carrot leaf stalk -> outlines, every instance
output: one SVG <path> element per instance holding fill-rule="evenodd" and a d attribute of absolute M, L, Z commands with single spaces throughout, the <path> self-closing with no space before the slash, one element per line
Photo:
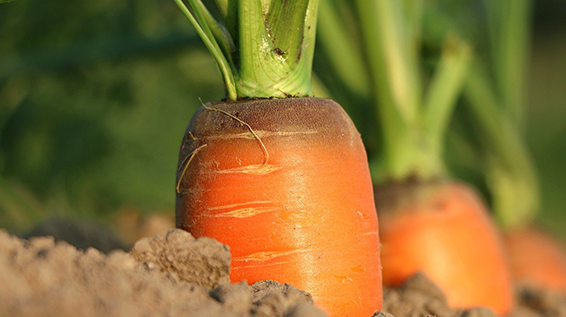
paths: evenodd
<path fill-rule="evenodd" d="M 501 104 L 508 116 L 522 129 L 524 118 L 524 106 L 525 100 L 524 96 L 525 74 L 528 58 L 528 46 L 530 42 L 530 17 L 532 5 L 532 0 L 507 0 L 497 1 L 483 0 L 487 12 L 491 46 L 491 60 L 495 77 L 495 86 L 500 94 Z"/>
<path fill-rule="evenodd" d="M 485 67 L 480 61 L 476 60 L 473 69 L 470 73 L 464 92 L 472 113 L 476 119 L 477 130 L 481 132 L 481 138 L 487 154 L 488 171 L 487 181 L 492 193 L 493 209 L 500 224 L 505 228 L 509 228 L 526 224 L 533 220 L 540 208 L 540 190 L 533 162 L 523 141 L 517 123 L 501 105 L 501 102 L 493 88 L 495 85 L 491 82 Z"/>
<path fill-rule="evenodd" d="M 299 96 L 308 96 L 311 92 L 311 72 L 315 41 L 318 0 L 303 0 L 291 1 L 277 0 L 267 1 L 247 0 L 235 1 L 217 0 L 216 3 L 221 15 L 221 22 L 215 20 L 201 0 L 187 0 L 190 10 L 185 5 L 182 0 L 174 0 L 194 27 L 217 62 L 225 84 L 228 98 L 233 101 L 244 98 L 259 98 Z"/>
<path fill-rule="evenodd" d="M 440 60 L 431 79 L 429 86 L 425 88 L 419 65 L 420 27 L 422 8 L 413 1 L 402 2 L 393 0 L 373 1 L 359 0 L 357 4 L 366 46 L 370 69 L 374 83 L 375 98 L 379 105 L 379 117 L 384 133 L 384 159 L 378 175 L 374 175 L 378 180 L 389 179 L 401 181 L 410 177 L 417 177 L 423 180 L 442 176 L 446 173 L 442 156 L 444 136 L 449 120 L 463 86 L 468 67 L 471 61 L 471 49 L 468 44 L 455 36 L 446 41 Z"/>
<path fill-rule="evenodd" d="M 320 12 L 318 40 L 324 46 L 333 48 L 324 50 L 331 62 L 330 66 L 334 68 L 338 78 L 342 79 L 341 83 L 355 95 L 365 99 L 369 99 L 371 92 L 371 86 L 368 72 L 363 59 L 360 48 L 355 38 L 353 38 L 344 25 L 346 10 L 348 10 L 347 4 L 335 3 L 337 1 L 322 1 L 319 8 Z M 354 19 L 350 15 L 349 20 Z"/>
<path fill-rule="evenodd" d="M 530 30 L 530 16 L 532 0 L 503 0 L 495 2 L 484 0 L 490 34 L 491 53 L 487 63 L 476 58 L 465 89 L 465 95 L 475 120 L 482 140 L 487 162 L 487 183 L 491 191 L 494 212 L 503 228 L 509 229 L 526 225 L 534 219 L 540 210 L 540 190 L 535 168 L 524 141 L 522 133 L 524 124 L 525 90 L 526 71 Z"/>

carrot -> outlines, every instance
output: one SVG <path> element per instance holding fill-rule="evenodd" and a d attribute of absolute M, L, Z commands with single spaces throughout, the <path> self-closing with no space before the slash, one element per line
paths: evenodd
<path fill-rule="evenodd" d="M 352 94 L 359 96 L 375 107 L 383 138 L 379 156 L 371 159 L 376 184 L 377 208 L 379 214 L 384 286 L 397 286 L 417 271 L 422 271 L 445 291 L 449 305 L 456 307 L 468 307 L 484 305 L 501 314 L 509 312 L 512 307 L 510 282 L 500 236 L 479 197 L 467 187 L 453 181 L 445 167 L 443 154 L 444 140 L 452 114 L 463 88 L 472 58 L 471 46 L 456 33 L 446 38 L 440 50 L 440 55 L 431 71 L 430 56 L 426 68 L 420 57 L 420 49 L 424 46 L 422 30 L 427 30 L 421 25 L 425 4 L 412 1 L 400 4 L 398 0 L 357 0 L 354 7 L 346 1 L 335 0 L 332 8 L 337 12 L 356 12 L 359 26 L 342 25 L 345 30 L 360 30 L 360 34 L 341 37 L 339 31 L 320 38 L 330 40 L 322 46 L 335 52 L 326 54 L 335 63 L 336 73 L 348 74 L 353 69 L 364 72 L 364 77 L 370 78 L 370 89 L 351 89 Z M 339 63 L 347 61 L 346 56 L 338 57 L 342 47 L 357 46 L 355 39 L 362 37 L 364 51 L 353 64 L 366 62 L 365 67 L 346 67 Z"/>
<path fill-rule="evenodd" d="M 510 231 L 505 234 L 505 243 L 508 254 L 509 262 L 513 279 L 517 284 L 528 284 L 536 287 L 548 289 L 560 292 L 566 292 L 566 255 L 562 246 L 552 237 L 543 231 L 533 227 L 515 229 Z"/>
<path fill-rule="evenodd" d="M 331 100 L 310 97 L 310 80 L 318 0 L 272 1 L 268 9 L 261 6 L 259 1 L 239 0 L 235 12 L 228 2 L 218 1 L 228 31 L 211 21 L 199 0 L 190 1 L 193 13 L 176 0 L 185 14 L 193 23 L 217 59 L 227 87 L 229 101 L 206 103 L 195 113 L 184 136 L 179 155 L 177 178 L 176 225 L 198 237 L 212 237 L 229 246 L 232 254 L 231 282 L 270 280 L 291 284 L 312 294 L 315 303 L 332 316 L 370 316 L 381 308 L 382 294 L 377 215 L 365 149 L 355 126 L 341 107 Z M 236 36 L 240 42 L 232 41 Z"/>
<path fill-rule="evenodd" d="M 196 114 L 189 127 L 179 159 L 180 170 L 185 159 L 198 148 L 202 149 L 191 162 L 181 184 L 181 193 L 177 199 L 177 225 L 198 237 L 203 236 L 213 237 L 230 246 L 232 253 L 231 280 L 235 282 L 246 280 L 250 283 L 268 279 L 289 283 L 312 293 L 316 303 L 335 316 L 369 316 L 381 306 L 381 285 L 376 213 L 372 200 L 372 187 L 363 146 L 354 125 L 339 105 L 327 99 L 300 98 L 294 99 L 255 100 L 232 103 L 210 103 Z M 210 109 L 217 109 L 238 115 L 238 119 L 249 124 L 259 139 L 253 136 L 250 129 L 223 113 Z"/>
<path fill-rule="evenodd" d="M 456 307 L 486 306 L 501 314 L 507 313 L 512 303 L 507 267 L 502 254 L 502 245 L 493 242 L 501 241 L 496 228 L 489 217 L 483 203 L 471 188 L 461 183 L 451 182 L 429 182 L 393 186 L 377 191 L 376 200 L 380 215 L 380 233 L 383 246 L 381 254 L 383 269 L 383 280 L 385 285 L 398 286 L 418 271 L 422 271 L 446 293 L 449 306 Z"/>

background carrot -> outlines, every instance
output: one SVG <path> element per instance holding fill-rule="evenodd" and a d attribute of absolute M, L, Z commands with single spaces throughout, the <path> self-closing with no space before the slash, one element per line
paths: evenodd
<path fill-rule="evenodd" d="M 219 1 L 219 6 L 228 30 L 224 31 L 212 18 L 199 0 L 189 1 L 194 12 L 189 11 L 180 0 L 175 0 L 199 32 L 217 60 L 226 82 L 229 101 L 208 103 L 200 108 L 191 120 L 182 143 L 178 161 L 176 215 L 177 226 L 190 232 L 197 237 L 212 237 L 228 245 L 232 253 L 231 282 L 246 281 L 250 283 L 268 279 L 291 284 L 312 294 L 315 302 L 332 316 L 370 316 L 381 308 L 382 294 L 377 216 L 374 207 L 372 186 L 366 155 L 360 135 L 344 110 L 336 103 L 328 99 L 300 98 L 309 95 L 311 66 L 315 35 L 318 0 L 272 1 L 269 8 L 261 7 L 258 1 L 239 1 L 237 10 L 229 6 L 234 2 Z"/>
<path fill-rule="evenodd" d="M 383 246 L 381 251 L 384 285 L 398 286 L 418 271 L 422 271 L 445 292 L 450 305 L 456 307 L 486 306 L 501 314 L 508 312 L 511 304 L 511 297 L 509 291 L 509 273 L 503 258 L 499 234 L 478 194 L 465 184 L 452 182 L 430 182 L 390 186 L 376 191 L 377 206 L 384 212 L 380 213 L 380 236 Z"/>
<path fill-rule="evenodd" d="M 509 255 L 509 262 L 514 280 L 518 283 L 530 285 L 540 288 L 544 288 L 560 292 L 566 292 L 566 257 L 564 253 L 564 247 L 553 238 L 543 231 L 533 227 L 513 230 L 506 233 L 505 240 L 507 251 Z"/>
<path fill-rule="evenodd" d="M 456 33 L 444 36 L 438 57 L 431 58 L 429 52 L 426 64 L 421 58 L 425 38 L 423 21 L 425 13 L 431 5 L 418 1 L 357 1 L 355 5 L 341 0 L 337 0 L 328 8 L 322 7 L 325 11 L 345 12 L 358 18 L 361 23 L 355 27 L 343 25 L 343 30 L 358 31 L 358 34 L 341 37 L 339 31 L 322 37 L 326 56 L 332 61 L 337 73 L 351 76 L 350 70 L 363 71 L 372 89 L 348 89 L 375 108 L 383 140 L 382 147 L 374 147 L 376 154 L 370 162 L 376 184 L 376 204 L 380 219 L 380 236 L 383 247 L 382 257 L 384 285 L 396 286 L 418 271 L 422 271 L 443 289 L 451 306 L 458 307 L 488 306 L 501 315 L 509 312 L 513 304 L 508 272 L 499 235 L 478 195 L 468 187 L 450 180 L 444 161 L 444 138 L 455 106 L 464 84 L 472 56 L 470 46 Z M 367 59 L 366 67 L 344 67 L 340 64 L 346 59 L 340 52 L 342 47 L 356 47 L 357 44 L 364 52 L 351 64 L 363 63 Z M 362 37 L 362 46 L 354 41 Z M 336 19 L 323 25 L 339 23 Z M 321 15 L 323 21 L 331 15 Z M 431 59 L 435 67 L 431 69 Z"/>
<path fill-rule="evenodd" d="M 478 41 L 478 45 L 484 53 L 476 58 L 464 89 L 465 103 L 469 116 L 465 117 L 475 129 L 474 142 L 478 144 L 484 163 L 485 179 L 496 217 L 500 225 L 505 231 L 505 242 L 514 283 L 530 283 L 540 287 L 563 291 L 566 274 L 566 253 L 552 237 L 533 228 L 533 224 L 540 211 L 540 189 L 538 176 L 530 152 L 525 143 L 525 86 L 527 82 L 527 68 L 530 49 L 532 2 L 528 0 L 506 0 L 495 3 L 486 1 L 484 9 L 489 17 L 485 37 L 489 42 Z"/>

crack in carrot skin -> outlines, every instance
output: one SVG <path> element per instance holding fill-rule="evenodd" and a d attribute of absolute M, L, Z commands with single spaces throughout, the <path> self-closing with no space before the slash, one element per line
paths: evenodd
<path fill-rule="evenodd" d="M 241 257 L 234 258 L 233 261 L 241 261 L 245 262 L 252 261 L 268 261 L 279 257 L 291 255 L 299 253 L 313 252 L 315 250 L 309 249 L 298 249 L 290 251 L 272 251 L 260 252 Z"/>
<path fill-rule="evenodd" d="M 279 207 L 266 207 L 254 208 L 248 207 L 250 208 L 244 208 L 238 209 L 223 213 L 206 215 L 208 217 L 224 217 L 245 218 L 252 217 L 264 213 L 275 212 L 282 209 Z"/>

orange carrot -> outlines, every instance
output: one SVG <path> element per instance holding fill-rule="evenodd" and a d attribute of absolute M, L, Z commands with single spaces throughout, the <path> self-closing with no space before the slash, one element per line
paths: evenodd
<path fill-rule="evenodd" d="M 486 211 L 485 207 L 477 195 L 471 188 L 459 183 L 447 182 L 432 182 L 430 183 L 417 183 L 393 186 L 377 191 L 376 199 L 380 220 L 380 236 L 383 244 L 382 251 L 383 279 L 384 285 L 397 286 L 418 271 L 422 271 L 445 292 L 449 305 L 453 307 L 487 306 L 502 316 L 510 311 L 512 304 L 512 295 L 510 291 L 510 280 L 501 245 L 499 236 Z"/>
<path fill-rule="evenodd" d="M 541 230 L 529 226 L 528 228 L 516 229 L 507 232 L 505 236 L 505 245 L 507 250 L 512 277 L 514 282 L 527 284 L 560 292 L 566 292 L 566 255 L 562 246 L 550 236 Z"/>
<path fill-rule="evenodd" d="M 370 316 L 381 308 L 382 295 L 377 215 L 374 206 L 373 193 L 365 151 L 359 134 L 349 118 L 339 105 L 330 100 L 314 98 L 286 98 L 210 103 L 200 109 L 191 121 L 182 144 L 178 165 L 177 226 L 190 232 L 197 237 L 212 237 L 229 246 L 232 254 L 231 275 L 232 282 L 246 281 L 250 283 L 268 279 L 291 284 L 312 294 L 316 304 L 332 316 Z"/>

